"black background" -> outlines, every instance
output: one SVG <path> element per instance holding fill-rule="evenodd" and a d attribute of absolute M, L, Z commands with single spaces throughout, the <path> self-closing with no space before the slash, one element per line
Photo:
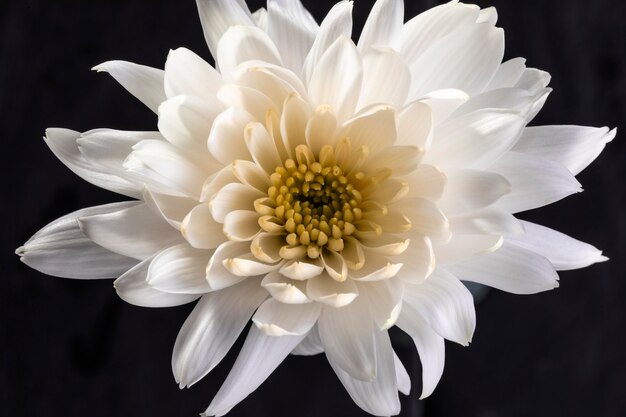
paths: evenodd
<path fill-rule="evenodd" d="M 97 127 L 137 130 L 155 130 L 156 116 L 105 75 L 88 71 L 94 65 L 110 59 L 123 59 L 162 68 L 169 48 L 185 46 L 208 58 L 194 1 L 138 1 L 0 0 L 0 98 L 1 136 L 2 284 L 0 291 L 0 416 L 131 416 L 172 417 L 197 415 L 206 408 L 233 363 L 238 347 L 210 375 L 191 389 L 180 391 L 171 376 L 170 355 L 177 332 L 193 305 L 167 309 L 147 309 L 128 305 L 116 297 L 109 280 L 85 282 L 52 278 L 23 266 L 12 252 L 47 222 L 76 209 L 122 199 L 78 179 L 56 159 L 41 140 L 45 127 L 60 126 L 83 131 Z M 398 349 L 413 377 L 412 397 L 402 397 L 404 415 L 484 417 L 513 416 L 626 416 L 625 304 L 626 286 L 624 279 L 626 226 L 625 141 L 619 136 L 579 179 L 587 191 L 521 217 L 545 224 L 602 248 L 612 261 L 577 271 L 562 273 L 560 289 L 532 296 L 517 296 L 493 290 L 477 307 L 478 323 L 473 344 L 467 349 L 448 342 L 445 373 L 434 395 L 419 403 L 421 367 L 415 350 L 409 346 Z M 506 58 L 525 56 L 528 64 L 551 72 L 554 92 L 533 124 L 574 124 L 616 127 L 625 119 L 626 85 L 626 3 L 621 0 L 525 0 L 484 0 L 481 7 L 496 6 L 506 34 Z M 257 391 L 233 410 L 229 416 L 363 416 L 337 380 L 322 354 L 313 358 L 289 357 Z M 373 1 L 355 1 L 355 33 L 359 32 Z M 433 0 L 407 1 L 407 18 L 439 3 Z M 319 22 L 333 2 L 304 0 Z M 248 1 L 253 11 L 261 5 L 261 1 Z"/>

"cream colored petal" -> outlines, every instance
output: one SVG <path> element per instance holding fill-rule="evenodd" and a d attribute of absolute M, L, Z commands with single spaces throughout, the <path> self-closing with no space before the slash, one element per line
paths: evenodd
<path fill-rule="evenodd" d="M 436 263 L 440 261 L 435 257 L 435 253 L 431 241 L 428 237 L 415 234 L 412 237 L 411 243 L 407 249 L 403 253 L 392 258 L 394 262 L 399 262 L 404 266 L 397 272 L 397 277 L 408 283 L 420 283 L 427 279 L 435 269 Z"/>
<path fill-rule="evenodd" d="M 146 204 L 153 212 L 158 213 L 173 227 L 179 230 L 181 229 L 183 219 L 198 203 L 198 201 L 190 198 L 173 196 L 151 192 L 146 186 L 143 193 L 143 199 Z"/>
<path fill-rule="evenodd" d="M 234 275 L 244 277 L 264 275 L 279 268 L 283 263 L 273 264 L 268 264 L 258 261 L 252 254 L 248 253 L 240 256 L 226 259 L 222 262 L 225 268 Z"/>
<path fill-rule="evenodd" d="M 263 197 L 263 193 L 247 185 L 239 183 L 230 183 L 220 189 L 209 202 L 210 211 L 216 222 L 223 223 L 227 214 L 232 211 L 237 210 L 251 210 L 254 206 L 254 201 L 258 198 Z"/>
<path fill-rule="evenodd" d="M 308 122 L 305 129 L 306 143 L 313 153 L 314 155 L 318 155 L 323 147 L 327 145 L 334 146 L 337 132 L 337 120 L 330 107 L 322 105 L 317 107 Z"/>
<path fill-rule="evenodd" d="M 234 82 L 239 85 L 253 89 L 268 97 L 272 102 L 275 108 L 281 108 L 286 98 L 291 94 L 296 93 L 306 98 L 306 89 L 300 80 L 291 72 L 281 67 L 275 65 L 271 65 L 261 61 L 249 61 L 240 65 L 233 74 Z"/>
<path fill-rule="evenodd" d="M 427 236 L 433 240 L 438 241 L 447 241 L 450 237 L 450 227 L 449 222 L 444 213 L 433 203 L 429 200 L 422 198 L 411 198 L 402 201 L 401 211 L 409 218 L 412 224 L 412 232 Z"/>
<path fill-rule="evenodd" d="M 365 265 L 357 271 L 350 271 L 350 277 L 351 279 L 362 282 L 370 282 L 374 281 L 387 280 L 395 276 L 399 272 L 403 265 L 402 263 L 395 263 L 391 258 L 372 252 L 367 254 Z"/>
<path fill-rule="evenodd" d="M 275 263 L 281 261 L 280 253 L 280 249 L 286 244 L 284 235 L 280 234 L 260 233 L 253 240 L 250 246 L 250 250 L 255 257 L 261 261 L 268 263 Z"/>
<path fill-rule="evenodd" d="M 448 179 L 446 174 L 434 166 L 426 164 L 420 164 L 419 167 L 406 178 L 409 184 L 409 190 L 406 197 L 411 198 L 424 198 L 433 201 L 439 200 L 443 194 L 446 188 Z"/>
<path fill-rule="evenodd" d="M 253 122 L 248 125 L 245 130 L 244 137 L 249 151 L 253 159 L 258 165 L 264 169 L 267 174 L 272 174 L 277 167 L 282 167 L 283 164 L 275 144 L 274 140 L 261 123 Z"/>
<path fill-rule="evenodd" d="M 255 120 L 254 116 L 239 107 L 230 107 L 216 117 L 211 127 L 210 133 L 208 137 L 208 148 L 214 158 L 221 162 L 222 164 L 227 165 L 236 160 L 251 160 L 250 154 L 245 143 L 244 136 L 245 127 L 251 122 Z"/>
<path fill-rule="evenodd" d="M 384 331 L 392 327 L 395 323 L 401 311 L 404 289 L 404 285 L 402 281 L 398 279 L 390 279 L 382 281 L 363 283 L 362 281 L 358 284 L 361 295 L 369 299 L 369 305 L 372 313 L 372 317 L 379 330 Z"/>
<path fill-rule="evenodd" d="M 434 249 L 436 262 L 443 265 L 454 264 L 468 260 L 480 255 L 484 255 L 498 250 L 502 245 L 504 240 L 502 236 L 494 235 L 458 235 L 454 234 L 448 243 L 440 245 L 436 245 Z"/>
<path fill-rule="evenodd" d="M 312 279 L 306 280 L 306 291 L 307 295 L 310 299 L 324 304 L 328 304 L 330 308 L 337 308 L 346 306 L 354 301 L 358 296 L 358 289 L 356 285 L 352 280 L 348 280 L 341 282 L 335 280 L 326 273 Z"/>
<path fill-rule="evenodd" d="M 248 253 L 250 245 L 248 242 L 229 242 L 223 243 L 217 247 L 206 267 L 206 276 L 210 286 L 214 291 L 229 287 L 245 279 L 246 277 L 239 276 L 232 273 L 225 267 L 224 263 L 228 260 Z"/>
<path fill-rule="evenodd" d="M 285 147 L 292 157 L 296 156 L 293 153 L 298 145 L 306 145 L 306 128 L 312 112 L 310 105 L 298 95 L 292 94 L 286 99 L 281 116 L 280 125 L 281 136 L 283 139 Z"/>
<path fill-rule="evenodd" d="M 297 304 L 288 304 L 280 302 L 274 298 L 270 298 L 261 305 L 252 318 L 253 323 L 262 331 L 271 336 L 300 335 L 306 335 L 317 321 L 321 311 L 321 305 L 317 303 Z"/>
<path fill-rule="evenodd" d="M 276 270 L 267 274 L 263 279 L 261 285 L 277 300 L 283 303 L 290 304 L 298 304 L 311 303 L 311 301 L 306 294 L 306 281 L 293 280 L 286 277 L 277 271 Z"/>
<path fill-rule="evenodd" d="M 222 224 L 216 222 L 211 213 L 210 207 L 205 203 L 201 203 L 192 209 L 184 218 L 181 225 L 181 232 L 183 236 L 189 243 L 192 246 L 199 249 L 212 249 L 218 247 L 221 243 L 225 242 L 227 238 L 222 230 Z"/>
<path fill-rule="evenodd" d="M 371 157 L 369 161 L 365 165 L 363 171 L 372 173 L 382 169 L 392 169 L 392 176 L 403 176 L 412 173 L 417 167 L 424 154 L 423 149 L 416 146 L 389 146 Z"/>
<path fill-rule="evenodd" d="M 223 226 L 223 233 L 230 241 L 251 241 L 261 230 L 259 223 L 259 214 L 254 211 L 244 210 L 235 210 L 226 215 Z"/>
<path fill-rule="evenodd" d="M 298 261 L 292 261 L 284 265 L 280 270 L 281 274 L 289 278 L 302 281 L 314 278 L 318 276 L 325 270 L 319 258 L 314 260 L 309 259 L 305 259 Z"/>
<path fill-rule="evenodd" d="M 267 191 L 271 184 L 268 174 L 258 165 L 249 161 L 238 160 L 232 163 L 232 169 L 233 173 L 241 183 L 246 184 L 262 192 L 267 192 Z"/>
<path fill-rule="evenodd" d="M 428 105 L 418 101 L 409 104 L 402 109 L 398 114 L 397 137 L 395 145 L 404 146 L 416 146 L 428 150 L 432 141 L 433 129 L 433 112 Z"/>
<path fill-rule="evenodd" d="M 350 236 L 343 237 L 344 243 L 344 250 L 342 251 L 342 255 L 344 258 L 349 269 L 353 270 L 357 270 L 363 267 L 365 261 L 365 257 L 363 247 L 358 240 Z"/>
<path fill-rule="evenodd" d="M 397 135 L 396 122 L 396 115 L 394 109 L 388 105 L 375 105 L 364 110 L 358 115 L 345 123 L 345 136 L 349 137 L 352 145 L 352 149 L 357 149 L 362 146 L 366 146 L 371 155 L 376 155 L 378 151 L 392 145 L 396 140 Z"/>
<path fill-rule="evenodd" d="M 366 197 L 368 199 L 380 202 L 384 204 L 391 204 L 405 197 L 410 191 L 409 183 L 405 181 L 392 178 L 390 178 L 366 193 L 363 193 Z"/>
<path fill-rule="evenodd" d="M 384 234 L 383 235 L 370 238 L 371 237 L 360 238 L 360 242 L 366 250 L 382 255 L 390 256 L 397 255 L 405 251 L 410 244 L 410 240 L 400 236 Z M 367 256 L 365 258 L 367 262 Z"/>
<path fill-rule="evenodd" d="M 348 268 L 346 263 L 342 256 L 338 253 L 332 250 L 324 249 L 321 254 L 322 261 L 324 265 L 326 271 L 329 276 L 335 280 L 341 282 L 345 281 L 348 277 Z"/>
<path fill-rule="evenodd" d="M 271 99 L 264 94 L 255 89 L 250 88 L 233 84 L 228 84 L 221 88 L 217 96 L 220 101 L 227 107 L 234 107 L 243 109 L 253 116 L 254 120 L 264 122 L 267 114 L 268 110 L 278 111 Z"/>
<path fill-rule="evenodd" d="M 232 183 L 237 183 L 238 181 L 233 172 L 232 165 L 228 165 L 206 179 L 203 185 L 200 200 L 202 202 L 208 202 L 225 186 Z"/>

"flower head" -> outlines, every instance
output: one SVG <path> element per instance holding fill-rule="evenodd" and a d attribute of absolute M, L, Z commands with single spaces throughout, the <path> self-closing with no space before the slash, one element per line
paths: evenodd
<path fill-rule="evenodd" d="M 517 294 L 533 293 L 558 287 L 556 270 L 580 268 L 605 259 L 597 249 L 543 226 L 519 220 L 513 214 L 545 205 L 582 190 L 574 176 L 588 165 L 616 134 L 608 129 L 567 126 L 527 127 L 550 94 L 548 73 L 527 67 L 521 57 L 502 63 L 505 41 L 494 10 L 451 1 L 403 23 L 403 0 L 377 0 L 356 45 L 350 37 L 352 2 L 338 2 L 319 26 L 298 0 L 268 0 L 268 7 L 251 14 L 242 0 L 197 0 L 207 43 L 216 61 L 215 68 L 185 47 L 170 51 L 163 71 L 123 61 L 109 61 L 94 68 L 111 74 L 120 84 L 158 114 L 158 132 L 125 132 L 103 129 L 80 133 L 64 129 L 48 129 L 45 140 L 55 154 L 74 172 L 96 185 L 136 199 L 80 210 L 47 225 L 17 251 L 25 263 L 48 274 L 80 279 L 114 278 L 118 295 L 132 304 L 154 307 L 174 306 L 200 299 L 178 335 L 171 364 L 180 387 L 193 385 L 220 362 L 250 319 L 254 322 L 234 367 L 205 414 L 223 415 L 257 388 L 289 353 L 307 355 L 323 352 L 355 403 L 373 415 L 390 415 L 399 413 L 398 391 L 408 393 L 411 384 L 390 343 L 387 330 L 396 324 L 413 338 L 423 365 L 423 398 L 433 391 L 443 371 L 444 338 L 467 346 L 475 328 L 473 298 L 460 280 L 472 281 Z"/>

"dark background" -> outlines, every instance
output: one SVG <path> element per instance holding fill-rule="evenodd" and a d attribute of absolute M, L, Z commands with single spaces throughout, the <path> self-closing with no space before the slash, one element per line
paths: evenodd
<path fill-rule="evenodd" d="M 172 417 L 197 415 L 206 408 L 233 363 L 238 347 L 210 375 L 191 389 L 180 391 L 171 376 L 170 355 L 178 329 L 193 306 L 152 310 L 128 305 L 117 298 L 110 281 L 86 282 L 52 278 L 23 266 L 12 252 L 38 229 L 59 216 L 83 207 L 122 199 L 82 181 L 59 162 L 40 139 L 46 127 L 59 126 L 83 131 L 97 127 L 152 131 L 156 126 L 156 116 L 106 76 L 89 71 L 93 65 L 112 59 L 123 59 L 162 68 L 169 48 L 185 46 L 208 58 L 194 1 L 138 1 L 0 0 L 0 111 L 2 134 L 2 253 L 2 285 L 0 291 L 0 416 L 131 416 Z M 478 325 L 471 348 L 463 348 L 447 341 L 446 371 L 435 393 L 423 403 L 416 400 L 421 389 L 421 370 L 416 352 L 409 344 L 398 351 L 411 371 L 413 384 L 412 397 L 403 397 L 403 416 L 462 416 L 466 417 L 533 416 L 626 416 L 625 304 L 626 206 L 624 185 L 626 154 L 621 133 L 617 138 L 579 179 L 587 191 L 522 217 L 553 227 L 604 249 L 612 261 L 581 270 L 563 273 L 559 290 L 531 296 L 517 296 L 494 290 L 477 306 Z M 506 58 L 525 56 L 528 64 L 551 72 L 554 92 L 534 124 L 574 124 L 616 127 L 626 120 L 626 3 L 621 0 L 526 0 L 483 0 L 481 6 L 496 6 L 507 37 Z M 289 357 L 257 391 L 233 410 L 231 416 L 365 416 L 350 399 L 322 355 L 311 358 Z M 355 33 L 359 32 L 373 1 L 357 0 L 355 7 Z M 439 3 L 433 0 L 407 1 L 407 18 Z M 333 2 L 304 0 L 319 22 Z M 249 1 L 252 10 L 261 6 L 261 1 Z"/>

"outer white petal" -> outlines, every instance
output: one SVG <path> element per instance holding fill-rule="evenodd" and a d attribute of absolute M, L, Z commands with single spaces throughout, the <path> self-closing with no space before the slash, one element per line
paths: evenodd
<path fill-rule="evenodd" d="M 432 111 L 432 125 L 437 126 L 444 122 L 460 107 L 470 99 L 470 96 L 466 93 L 458 89 L 450 88 L 432 91 L 421 97 L 418 101 L 429 106 Z"/>
<path fill-rule="evenodd" d="M 162 70 L 125 61 L 108 61 L 92 68 L 99 72 L 107 72 L 128 91 L 153 111 L 156 112 L 160 103 L 166 100 L 164 88 L 164 71 Z"/>
<path fill-rule="evenodd" d="M 231 107 L 217 116 L 211 128 L 210 134 L 208 138 L 208 147 L 212 155 L 224 165 L 229 164 L 236 160 L 252 160 L 245 143 L 244 136 L 245 127 L 256 119 L 246 111 L 237 107 Z"/>
<path fill-rule="evenodd" d="M 473 112 L 450 120 L 435 130 L 435 140 L 431 149 L 426 155 L 425 161 L 441 167 L 482 168 L 488 167 L 501 157 L 504 153 L 511 149 L 519 138 L 526 123 L 525 119 L 513 112 L 487 109 Z"/>
<path fill-rule="evenodd" d="M 232 211 L 237 210 L 244 210 L 252 208 L 255 200 L 264 196 L 261 192 L 249 186 L 239 183 L 231 183 L 220 189 L 218 193 L 214 195 L 209 204 L 212 216 L 218 222 L 223 223 L 227 214 Z"/>
<path fill-rule="evenodd" d="M 88 214 L 77 219 L 84 234 L 98 244 L 114 252 L 141 260 L 148 258 L 157 252 L 173 244 L 182 242 L 180 233 L 166 222 L 159 216 L 154 214 L 145 204 L 138 204 L 131 207 L 121 208 L 119 210 L 101 214 Z"/>
<path fill-rule="evenodd" d="M 510 235 L 522 234 L 524 230 L 522 223 L 507 211 L 495 208 L 486 208 L 474 212 L 456 216 L 449 216 L 450 228 L 453 234 L 490 234 L 495 235 L 512 234 Z"/>
<path fill-rule="evenodd" d="M 558 163 L 542 158 L 515 152 L 509 152 L 493 165 L 490 169 L 506 178 L 511 184 L 512 192 L 497 200 L 497 206 L 510 212 L 515 213 L 547 205 L 573 194 L 582 191 L 581 185 L 567 169 Z"/>
<path fill-rule="evenodd" d="M 394 360 L 396 376 L 397 380 L 398 390 L 405 395 L 410 395 L 411 382 L 410 377 L 406 369 L 394 351 Z"/>
<path fill-rule="evenodd" d="M 203 415 L 208 416 L 222 416 L 256 389 L 274 370 L 299 343 L 304 339 L 305 335 L 291 336 L 268 336 L 256 327 L 252 325 L 241 351 L 226 380 Z"/>
<path fill-rule="evenodd" d="M 358 296 L 358 289 L 355 283 L 351 280 L 347 280 L 343 282 L 339 282 L 333 279 L 327 274 L 323 274 L 313 279 L 307 280 L 306 292 L 308 297 L 312 300 L 329 305 L 334 308 L 343 307 L 353 302 Z"/>
<path fill-rule="evenodd" d="M 182 305 L 192 302 L 200 296 L 196 294 L 179 294 L 164 292 L 150 286 L 147 282 L 147 278 L 148 270 L 153 258 L 148 258 L 137 265 L 121 276 L 114 282 L 114 286 L 119 297 L 131 304 L 144 307 L 166 307 Z"/>
<path fill-rule="evenodd" d="M 501 247 L 494 252 L 468 260 L 458 264 L 446 266 L 446 269 L 453 273 L 462 280 L 472 281 L 515 294 L 530 294 L 553 289 L 558 287 L 558 276 L 553 266 L 548 259 L 529 250 L 514 245 L 505 241 Z"/>
<path fill-rule="evenodd" d="M 445 348 L 444 339 L 432 330 L 430 326 L 418 315 L 411 314 L 403 309 L 398 320 L 397 325 L 412 337 L 419 354 L 422 365 L 422 392 L 420 399 L 426 398 L 433 392 L 443 373 L 445 358 Z"/>
<path fill-rule="evenodd" d="M 223 232 L 223 226 L 214 220 L 211 214 L 208 204 L 202 203 L 193 208 L 186 216 L 181 223 L 181 231 L 182 235 L 189 243 L 192 246 L 199 249 L 211 249 L 215 248 L 227 240 Z"/>
<path fill-rule="evenodd" d="M 417 101 L 406 105 L 398 114 L 396 145 L 413 146 L 418 146 L 426 150 L 430 148 L 432 142 L 433 128 L 433 111 L 429 105 Z"/>
<path fill-rule="evenodd" d="M 166 249 L 156 255 L 150 265 L 146 279 L 149 285 L 163 292 L 190 294 L 202 294 L 212 291 L 206 278 L 206 267 L 211 256 L 211 252 L 204 250 L 198 250 L 190 247 L 186 242 Z"/>
<path fill-rule="evenodd" d="M 208 63 L 196 54 L 186 48 L 181 47 L 169 52 L 165 66 L 165 71 L 164 88 L 168 98 L 170 98 L 180 95 L 188 95 L 197 96 L 209 100 L 214 100 L 217 92 L 223 84 L 222 76 Z"/>
<path fill-rule="evenodd" d="M 318 105 L 327 104 L 332 107 L 339 120 L 345 120 L 354 113 L 357 104 L 362 83 L 362 65 L 361 58 L 353 42 L 347 37 L 341 36 L 328 49 L 314 68 L 309 85 L 309 94 L 312 102 Z"/>
<path fill-rule="evenodd" d="M 315 261 L 305 259 L 301 260 L 297 260 L 286 264 L 280 269 L 280 273 L 285 276 L 295 280 L 305 280 L 313 278 L 319 275 L 324 271 L 324 267 L 319 260 Z"/>
<path fill-rule="evenodd" d="M 322 307 L 319 303 L 297 304 L 285 304 L 271 297 L 262 304 L 253 316 L 252 320 L 257 327 L 268 335 L 272 336 L 301 335 L 306 335 L 317 321 Z"/>
<path fill-rule="evenodd" d="M 324 352 L 324 349 L 320 339 L 317 325 L 315 325 L 309 332 L 299 345 L 290 353 L 294 355 L 310 356 L 319 354 Z"/>
<path fill-rule="evenodd" d="M 463 27 L 440 39 L 434 43 L 409 64 L 412 76 L 412 83 L 409 95 L 409 100 L 418 98 L 431 91 L 447 88 L 455 88 L 466 92 L 471 95 L 482 91 L 496 72 L 502 60 L 504 49 L 504 33 L 502 29 L 484 23 Z"/>
<path fill-rule="evenodd" d="M 431 240 L 427 236 L 413 235 L 411 242 L 407 250 L 393 259 L 404 264 L 403 268 L 397 273 L 397 277 L 409 283 L 419 283 L 428 278 L 435 268 L 435 263 L 436 259 Z"/>
<path fill-rule="evenodd" d="M 432 8 L 411 19 L 404 25 L 403 30 L 402 52 L 407 61 L 411 62 L 417 59 L 431 46 L 441 38 L 451 33 L 467 26 L 475 24 L 479 13 L 479 8 L 474 5 L 468 5 L 454 1 L 449 2 Z"/>
<path fill-rule="evenodd" d="M 302 79 L 308 83 L 318 63 L 324 54 L 335 41 L 338 38 L 342 35 L 350 37 L 352 30 L 352 12 L 353 6 L 352 1 L 343 0 L 334 5 L 321 24 L 320 29 L 308 55 L 304 64 Z"/>
<path fill-rule="evenodd" d="M 154 193 L 146 187 L 143 193 L 143 199 L 147 206 L 155 213 L 159 214 L 173 227 L 181 231 L 182 222 L 185 217 L 198 203 L 198 201 L 190 198 L 173 196 L 162 194 Z"/>
<path fill-rule="evenodd" d="M 388 46 L 398 51 L 401 45 L 404 14 L 404 0 L 377 0 L 370 13 L 359 38 L 358 47 L 360 53 L 363 54 L 371 45 L 377 45 Z"/>
<path fill-rule="evenodd" d="M 343 370 L 338 362 L 327 352 L 327 357 L 333 369 L 355 403 L 364 410 L 369 413 L 378 416 L 382 416 L 397 415 L 400 411 L 400 404 L 398 396 L 398 389 L 394 358 L 394 353 L 387 332 L 383 331 L 374 330 L 372 334 L 376 347 L 377 362 L 376 369 L 376 379 L 370 382 L 360 380 L 353 377 L 347 372 Z"/>
<path fill-rule="evenodd" d="M 85 236 L 79 227 L 78 218 L 88 215 L 93 215 L 114 212 L 124 208 L 135 206 L 138 202 L 123 202 L 82 209 L 62 217 L 52 222 L 33 235 L 24 245 L 17 249 L 16 254 L 20 256 L 20 260 L 32 268 L 49 275 L 69 278 L 84 279 L 116 278 L 137 264 L 137 260 L 112 252 L 98 245 Z"/>
<path fill-rule="evenodd" d="M 174 347 L 172 358 L 172 369 L 176 380 L 181 388 L 193 385 L 211 371 L 224 357 L 235 342 L 256 309 L 267 296 L 267 292 L 260 287 L 258 279 L 248 279 L 242 283 L 220 291 L 204 295 L 186 320 L 177 337 Z"/>
<path fill-rule="evenodd" d="M 395 323 L 402 308 L 403 293 L 404 285 L 400 279 L 394 279 L 392 278 L 382 281 L 367 283 L 359 283 L 359 288 L 362 295 L 368 297 L 372 316 L 375 323 L 379 330 L 386 330 L 392 327 Z"/>
<path fill-rule="evenodd" d="M 369 305 L 365 297 L 359 297 L 350 305 L 340 308 L 329 306 L 324 307 L 319 319 L 318 326 L 321 340 L 328 358 L 330 362 L 344 371 L 354 378 L 364 381 L 372 381 L 377 377 L 376 336 L 377 331 L 374 326 Z"/>
<path fill-rule="evenodd" d="M 545 158 L 560 163 L 575 175 L 576 175 L 589 165 L 601 152 L 606 144 L 616 136 L 616 129 L 610 130 L 606 128 L 597 128 L 577 126 L 540 126 L 526 128 L 519 140 L 513 149 L 514 151 Z"/>
<path fill-rule="evenodd" d="M 305 8 L 301 4 L 300 0 L 293 1 L 287 0 L 268 1 L 268 33 L 280 52 L 285 67 L 291 70 L 296 74 L 300 74 L 306 57 L 309 52 L 317 34 L 318 27 L 315 21 Z"/>
<path fill-rule="evenodd" d="M 232 259 L 243 255 L 249 252 L 250 247 L 248 242 L 225 242 L 218 247 L 213 254 L 207 266 L 206 274 L 209 284 L 213 290 L 218 290 L 229 287 L 245 279 L 246 277 L 235 275 L 225 267 L 225 263 Z"/>
<path fill-rule="evenodd" d="M 259 28 L 251 26 L 234 26 L 229 28 L 219 42 L 217 59 L 219 63 L 221 72 L 227 79 L 236 67 L 241 63 L 252 60 L 258 60 L 273 64 L 282 65 L 282 61 L 278 50 L 268 35 L 268 34 Z"/>
<path fill-rule="evenodd" d="M 217 59 L 218 42 L 229 28 L 234 25 L 247 25 L 254 26 L 255 24 L 251 14 L 244 0 L 196 0 L 197 5 L 205 39 L 213 57 Z"/>
<path fill-rule="evenodd" d="M 487 171 L 463 169 L 453 169 L 446 172 L 448 180 L 443 196 L 438 204 L 443 208 L 446 213 L 461 213 L 478 209 L 489 206 L 503 196 L 511 192 L 511 184 L 501 175 Z"/>
<path fill-rule="evenodd" d="M 70 170 L 87 181 L 99 187 L 134 198 L 139 197 L 141 193 L 141 188 L 138 184 L 131 182 L 120 176 L 121 172 L 114 173 L 106 166 L 99 166 L 98 162 L 93 162 L 82 155 L 79 144 L 80 144 L 81 133 L 67 129 L 55 128 L 50 128 L 46 130 L 45 141 L 52 151 Z M 120 150 L 126 151 L 128 145 L 133 146 L 130 144 L 121 145 L 115 144 L 114 147 Z"/>
<path fill-rule="evenodd" d="M 480 255 L 491 253 L 499 249 L 502 245 L 504 240 L 502 236 L 496 235 L 474 234 L 468 234 L 464 235 L 460 234 L 453 234 L 451 240 L 445 244 L 435 246 L 434 251 L 435 253 L 434 258 L 438 264 L 454 264 L 468 260 Z"/>
<path fill-rule="evenodd" d="M 526 68 L 525 64 L 526 62 L 525 58 L 521 58 L 514 58 L 502 63 L 493 77 L 485 91 L 494 90 L 500 88 L 507 88 L 512 87 L 517 84 Z"/>
<path fill-rule="evenodd" d="M 266 9 L 262 7 L 258 9 L 254 12 L 252 14 L 253 19 L 256 25 L 257 26 L 263 30 L 267 32 L 268 28 L 268 14 Z"/>
<path fill-rule="evenodd" d="M 557 231 L 543 226 L 528 222 L 522 221 L 525 229 L 525 234 L 504 237 L 506 241 L 516 246 L 528 249 L 547 258 L 554 266 L 556 270 L 568 270 L 582 268 L 598 262 L 602 262 L 608 259 L 602 255 L 602 252 L 591 245 L 577 240 Z"/>
<path fill-rule="evenodd" d="M 476 324 L 476 318 L 472 295 L 466 287 L 454 276 L 438 267 L 427 280 L 420 284 L 414 285 L 408 284 L 404 286 L 404 296 L 403 313 L 406 309 L 407 314 L 416 314 L 422 317 L 432 328 L 436 332 L 443 337 L 465 346 L 470 343 Z"/>

